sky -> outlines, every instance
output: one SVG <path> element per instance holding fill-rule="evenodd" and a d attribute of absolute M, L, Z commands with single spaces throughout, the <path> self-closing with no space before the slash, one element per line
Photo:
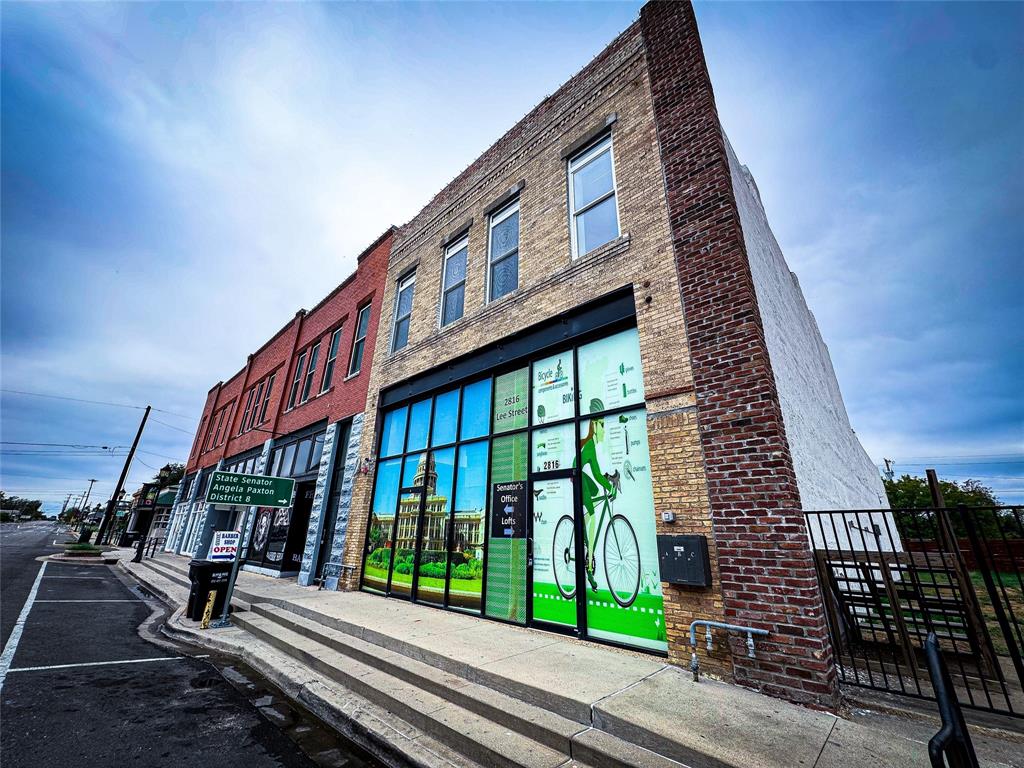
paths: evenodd
<path fill-rule="evenodd" d="M 0 200 L 0 416 L 2 489 L 46 501 L 51 512 L 96 477 L 92 499 L 108 499 L 146 403 L 155 408 L 129 476 L 129 492 L 169 460 L 185 460 L 207 391 L 242 367 L 246 356 L 303 307 L 311 307 L 355 268 L 355 256 L 391 224 L 402 224 L 509 127 L 586 63 L 637 17 L 640 3 L 382 4 L 3 3 L 0 65 L 2 196 Z M 891 457 L 899 474 L 933 466 L 948 480 L 980 479 L 1006 503 L 1024 503 L 1024 325 L 1021 321 L 1024 278 L 1024 4 L 763 3 L 698 3 L 697 13 L 720 116 L 737 153 L 754 174 L 773 228 L 830 348 L 852 424 L 875 463 Z"/>

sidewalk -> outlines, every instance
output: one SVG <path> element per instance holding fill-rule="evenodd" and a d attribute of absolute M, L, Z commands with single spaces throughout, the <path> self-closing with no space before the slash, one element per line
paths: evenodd
<path fill-rule="evenodd" d="M 245 612 L 234 614 L 237 628 L 201 632 L 177 613 L 169 629 L 189 634 L 190 639 L 225 650 L 244 648 L 249 655 L 282 653 L 304 667 L 293 674 L 345 681 L 363 695 L 378 696 L 386 711 L 403 715 L 403 699 L 393 689 L 413 682 L 417 687 L 406 694 L 422 702 L 405 713 L 416 726 L 436 735 L 440 718 L 453 734 L 469 733 L 482 712 L 491 721 L 504 720 L 508 736 L 524 732 L 531 740 L 571 755 L 577 762 L 670 765 L 748 768 L 928 766 L 927 740 L 938 726 L 890 717 L 842 719 L 706 678 L 695 684 L 690 673 L 646 655 L 615 650 L 559 636 L 356 592 L 326 592 L 244 572 L 239 575 L 236 596 Z M 132 553 L 124 553 L 122 566 L 173 604 L 184 601 L 186 559 L 165 556 L 139 564 L 128 563 Z M 1024 745 L 975 738 L 983 766 L 1013 765 Z M 534 764 L 544 764 L 549 755 L 539 748 Z M 456 715 L 467 718 L 466 728 L 450 722 Z M 503 697 L 501 704 L 485 704 L 491 694 Z M 628 747 L 640 748 L 633 758 L 622 754 Z M 430 714 L 429 704 L 438 706 L 436 717 Z M 378 675 L 376 685 L 362 684 Z M 548 716 L 550 725 L 535 724 Z"/>

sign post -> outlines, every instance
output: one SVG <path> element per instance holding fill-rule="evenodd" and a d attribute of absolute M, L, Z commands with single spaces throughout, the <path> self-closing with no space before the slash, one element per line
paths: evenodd
<path fill-rule="evenodd" d="M 251 509 L 257 506 L 266 507 L 285 508 L 292 505 L 294 492 L 294 480 L 290 478 L 272 477 L 257 475 L 248 475 L 218 471 L 213 473 L 205 501 L 209 504 L 234 505 L 243 505 L 247 507 L 246 518 L 242 527 L 242 533 L 231 532 L 235 537 L 235 551 L 222 616 L 211 624 L 212 628 L 230 627 L 229 613 L 234 587 L 240 567 L 241 553 L 241 536 L 248 527 Z M 216 534 L 210 554 L 214 560 L 217 541 Z"/>

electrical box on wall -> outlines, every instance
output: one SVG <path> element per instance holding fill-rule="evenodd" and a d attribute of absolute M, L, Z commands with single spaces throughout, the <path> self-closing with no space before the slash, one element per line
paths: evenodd
<path fill-rule="evenodd" d="M 659 535 L 657 538 L 661 581 L 681 585 L 706 587 L 711 585 L 711 572 L 706 537 L 699 535 Z"/>

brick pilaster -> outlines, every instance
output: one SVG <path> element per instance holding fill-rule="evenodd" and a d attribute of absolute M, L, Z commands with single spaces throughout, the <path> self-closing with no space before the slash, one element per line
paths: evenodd
<path fill-rule="evenodd" d="M 782 698 L 830 707 L 837 703 L 837 684 L 831 648 L 782 415 L 733 192 L 725 145 L 692 6 L 688 3 L 650 2 L 641 9 L 641 20 L 676 264 L 679 273 L 698 410 L 697 416 L 705 465 L 726 620 L 770 630 L 769 638 L 758 640 L 756 659 L 747 659 L 739 639 L 733 640 L 736 681 Z"/>

